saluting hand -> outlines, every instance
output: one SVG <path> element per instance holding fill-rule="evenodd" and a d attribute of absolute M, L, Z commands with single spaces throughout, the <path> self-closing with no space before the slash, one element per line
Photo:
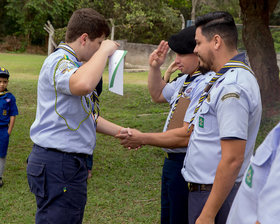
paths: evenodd
<path fill-rule="evenodd" d="M 169 49 L 168 42 L 162 40 L 158 46 L 157 49 L 153 51 L 150 55 L 149 60 L 149 64 L 151 67 L 158 68 L 164 63 L 168 50 Z"/>

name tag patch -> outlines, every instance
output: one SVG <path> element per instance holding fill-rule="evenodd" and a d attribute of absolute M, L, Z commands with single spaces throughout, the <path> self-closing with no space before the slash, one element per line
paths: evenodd
<path fill-rule="evenodd" d="M 229 98 L 233 98 L 231 97 L 239 99 L 240 98 L 239 94 L 235 93 L 227 93 L 229 94 L 225 94 L 221 99 L 223 101 Z"/>
<path fill-rule="evenodd" d="M 199 127 L 204 128 L 204 118 L 203 117 L 199 117 Z"/>
<path fill-rule="evenodd" d="M 254 171 L 251 165 L 250 166 L 247 172 L 245 180 L 246 184 L 251 188 L 252 188 L 252 182 Z"/>

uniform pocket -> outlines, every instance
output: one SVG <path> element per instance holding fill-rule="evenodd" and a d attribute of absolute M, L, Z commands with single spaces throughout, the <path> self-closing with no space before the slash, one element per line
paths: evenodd
<path fill-rule="evenodd" d="M 265 149 L 267 148 L 260 148 L 259 151 L 256 152 L 255 156 L 251 157 L 251 161 L 254 165 L 258 166 L 262 166 L 271 156 L 272 155 L 272 151 L 270 150 Z"/>
<path fill-rule="evenodd" d="M 31 192 L 35 194 L 36 196 L 43 197 L 45 196 L 45 164 L 38 164 L 30 162 L 29 162 L 27 166 L 27 172 L 28 182 Z"/>

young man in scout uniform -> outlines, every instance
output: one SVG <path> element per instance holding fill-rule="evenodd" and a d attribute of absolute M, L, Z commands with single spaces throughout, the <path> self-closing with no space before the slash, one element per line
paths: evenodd
<path fill-rule="evenodd" d="M 224 224 L 227 218 L 229 210 L 251 156 L 253 152 L 255 141 L 258 131 L 261 118 L 261 98 L 258 84 L 251 69 L 246 60 L 244 53 L 238 55 L 237 48 L 237 30 L 232 16 L 226 12 L 213 12 L 197 18 L 195 23 L 196 27 L 196 47 L 194 51 L 199 57 L 200 65 L 206 69 L 215 71 L 216 75 L 211 80 L 202 95 L 195 111 L 195 115 L 191 122 L 194 126 L 192 134 L 190 138 L 182 173 L 189 186 L 189 222 L 199 224 L 203 223 Z"/>
<path fill-rule="evenodd" d="M 279 205 L 280 195 L 279 183 L 280 175 L 280 122 L 268 135 L 263 142 L 258 148 L 254 156 L 252 156 L 248 167 L 233 203 L 227 220 L 227 224 L 252 224 L 279 223 L 280 217 L 280 209 Z"/>
<path fill-rule="evenodd" d="M 139 145 L 152 145 L 162 147 L 167 154 L 167 158 L 165 158 L 162 174 L 161 205 L 161 224 L 184 224 L 188 223 L 188 188 L 187 183 L 181 175 L 181 171 L 187 148 L 187 142 L 185 137 L 188 129 L 188 123 L 192 117 L 199 98 L 210 76 L 201 74 L 199 70 L 199 62 L 198 58 L 193 52 L 196 44 L 194 39 L 195 35 L 195 27 L 191 26 L 174 35 L 172 35 L 168 42 L 162 41 L 156 50 L 150 56 L 150 67 L 148 79 L 148 87 L 153 101 L 159 103 L 168 102 L 171 108 L 162 133 L 142 133 L 132 129 L 132 135 L 127 138 L 122 140 L 122 144 L 128 147 L 133 147 Z M 168 49 L 168 45 L 177 54 L 174 62 L 180 71 L 185 74 L 170 83 L 166 83 L 162 78 L 160 67 L 164 62 Z M 177 142 L 175 135 L 184 136 L 181 142 Z"/>
<path fill-rule="evenodd" d="M 27 176 L 31 192 L 35 194 L 37 204 L 36 223 L 58 223 L 62 224 L 77 223 L 82 223 L 87 196 L 87 177 L 86 156 L 92 154 L 96 141 L 96 131 L 113 136 L 117 134 L 122 128 L 98 116 L 98 99 L 91 99 L 92 94 L 100 80 L 108 57 L 114 53 L 118 46 L 114 41 L 104 40 L 109 34 L 110 30 L 103 16 L 91 8 L 75 10 L 69 21 L 66 33 L 66 42 L 59 45 L 55 52 L 48 56 L 41 69 L 38 82 L 36 118 L 30 129 L 30 136 L 34 144 L 32 151 L 28 159 Z M 94 107 L 94 117 L 92 112 Z"/>

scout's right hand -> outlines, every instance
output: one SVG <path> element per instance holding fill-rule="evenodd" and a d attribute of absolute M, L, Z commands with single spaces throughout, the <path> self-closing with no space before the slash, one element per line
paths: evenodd
<path fill-rule="evenodd" d="M 117 50 L 120 45 L 116 42 L 111 40 L 109 40 L 108 39 L 103 41 L 102 42 L 100 46 L 100 50 L 101 50 L 107 53 L 108 56 L 110 56 Z"/>
<path fill-rule="evenodd" d="M 155 50 L 150 54 L 149 61 L 149 65 L 154 68 L 159 68 L 164 62 L 169 48 L 168 43 L 169 42 L 165 41 L 162 40 L 158 46 L 156 50 Z"/>

